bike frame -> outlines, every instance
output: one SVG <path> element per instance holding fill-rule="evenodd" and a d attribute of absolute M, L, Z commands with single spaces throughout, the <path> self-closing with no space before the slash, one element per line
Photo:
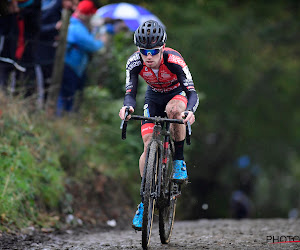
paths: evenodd
<path fill-rule="evenodd" d="M 169 160 L 173 158 L 169 155 L 174 153 L 173 152 L 171 140 L 170 125 L 171 123 L 184 124 L 183 120 L 158 117 L 149 117 L 132 115 L 130 119 L 137 120 L 143 120 L 152 121 L 154 125 L 151 141 L 147 147 L 147 152 L 143 174 L 141 183 L 140 194 L 147 202 L 145 200 L 145 209 L 152 209 L 143 215 L 142 244 L 144 249 L 147 249 L 150 239 L 153 220 L 154 207 L 158 208 L 160 214 L 159 217 L 161 242 L 164 244 L 168 243 L 171 235 L 174 220 L 175 210 L 175 206 L 171 205 L 171 201 L 176 203 L 176 199 L 181 193 L 181 185 L 173 182 L 170 178 L 168 171 L 169 164 Z M 125 119 L 121 122 L 122 135 L 122 139 L 126 139 L 126 133 L 127 123 L 126 119 L 129 114 L 129 108 L 127 107 L 125 111 Z M 190 143 L 191 127 L 188 121 L 187 126 L 186 141 L 189 146 Z M 165 224 L 165 212 L 172 214 L 172 220 L 167 222 L 172 224 Z M 146 219 L 150 220 L 150 222 L 144 221 Z M 164 190 L 169 187 L 168 191 Z M 168 225 L 166 229 L 164 225 Z M 170 210 L 169 206 L 173 207 Z M 153 171 L 152 173 L 148 171 Z"/>
<path fill-rule="evenodd" d="M 148 160 L 148 155 L 150 146 L 153 141 L 155 141 L 158 143 L 160 150 L 160 158 L 159 156 L 160 161 L 158 171 L 158 187 L 154 195 L 156 199 L 160 197 L 161 184 L 162 174 L 162 169 L 166 166 L 167 162 L 168 152 L 168 147 L 170 143 L 171 138 L 170 127 L 170 123 L 184 124 L 183 120 L 166 118 L 155 116 L 157 117 L 148 117 L 135 115 L 131 115 L 131 119 L 136 120 L 146 120 L 154 122 L 154 125 L 152 137 L 147 149 L 146 164 Z M 122 140 L 126 139 L 126 135 L 127 123 L 126 118 L 121 122 L 122 136 Z M 190 123 L 188 121 L 186 128 L 186 141 L 188 145 L 190 145 L 191 127 Z M 145 183 L 145 179 L 146 163 L 145 166 L 141 184 L 141 188 L 140 193 L 142 197 L 144 192 L 143 188 Z M 125 117 L 129 116 L 129 108 L 127 108 L 125 112 Z M 164 136 L 163 144 L 162 146 L 162 141 L 161 136 Z M 162 129 L 163 125 L 165 125 L 165 129 Z"/>

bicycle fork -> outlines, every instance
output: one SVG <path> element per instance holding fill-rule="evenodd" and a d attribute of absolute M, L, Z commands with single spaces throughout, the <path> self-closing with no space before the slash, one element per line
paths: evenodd
<path fill-rule="evenodd" d="M 156 139 L 160 136 L 161 128 L 160 126 L 156 125 L 155 127 L 154 125 L 154 129 L 153 134 L 156 135 L 152 137 L 155 138 L 149 143 L 145 163 L 145 167 L 144 167 L 142 179 L 141 184 L 140 193 L 141 197 L 144 197 L 144 192 L 145 192 L 144 188 L 145 184 L 145 178 L 148 165 L 148 163 L 147 165 L 149 155 L 150 147 L 153 142 L 155 142 L 158 144 L 157 151 L 157 157 L 158 165 L 153 174 L 156 176 L 154 186 L 155 184 L 155 190 L 150 195 L 153 199 L 158 199 L 160 195 L 161 186 L 162 166 L 162 157 L 163 147 L 160 142 L 160 141 Z"/>

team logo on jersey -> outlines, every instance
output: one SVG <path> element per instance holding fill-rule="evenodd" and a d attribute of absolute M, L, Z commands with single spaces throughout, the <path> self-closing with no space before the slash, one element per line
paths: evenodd
<path fill-rule="evenodd" d="M 126 85 L 129 84 L 130 80 L 130 73 L 128 69 L 126 71 Z"/>
<path fill-rule="evenodd" d="M 169 78 L 172 76 L 170 74 L 162 72 L 161 75 L 162 78 Z"/>
<path fill-rule="evenodd" d="M 132 70 L 133 68 L 138 66 L 142 64 L 140 60 L 139 59 L 139 54 L 135 54 L 133 55 L 129 58 L 127 62 L 126 67 L 128 70 Z"/>
<path fill-rule="evenodd" d="M 182 68 L 186 67 L 186 64 L 183 59 L 182 59 L 178 56 L 177 56 L 170 54 L 168 58 L 168 62 L 177 64 L 181 66 Z"/>
<path fill-rule="evenodd" d="M 130 70 L 134 69 L 133 68 L 138 66 L 142 64 L 141 63 L 140 61 L 133 61 L 135 62 L 131 62 L 128 66 L 127 64 L 127 69 Z"/>
<path fill-rule="evenodd" d="M 146 77 L 152 76 L 152 73 L 150 72 L 143 72 L 143 76 Z"/>
<path fill-rule="evenodd" d="M 190 80 L 192 80 L 192 76 L 189 70 L 187 64 L 184 68 L 183 66 L 183 70 L 185 74 L 187 79 Z"/>

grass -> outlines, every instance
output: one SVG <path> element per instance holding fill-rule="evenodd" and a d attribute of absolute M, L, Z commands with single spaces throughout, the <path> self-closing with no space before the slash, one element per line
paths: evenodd
<path fill-rule="evenodd" d="M 51 141 L 51 133 L 47 132 L 44 122 L 37 122 L 29 115 L 29 111 L 24 108 L 26 101 L 17 99 L 13 101 L 2 95 L 1 100 L 0 135 L 1 136 L 0 147 L 0 215 L 2 229 L 8 226 L 19 228 L 27 226 L 31 224 L 38 223 L 38 219 L 40 211 L 46 211 L 57 210 L 61 199 L 64 193 L 64 186 L 63 179 L 65 175 L 64 171 L 61 167 L 59 159 L 59 155 L 55 149 L 57 147 Z M 40 115 L 36 114 L 35 118 Z"/>
<path fill-rule="evenodd" d="M 18 229 L 33 225 L 38 227 L 59 226 L 59 218 L 65 211 L 72 212 L 70 195 L 66 192 L 65 184 L 74 180 L 78 182 L 85 182 L 93 177 L 97 172 L 118 179 L 122 183 L 126 178 L 126 182 L 135 183 L 133 180 L 138 176 L 137 165 L 138 152 L 134 152 L 140 145 L 140 138 L 128 138 L 126 143 L 121 141 L 121 135 L 119 129 L 120 122 L 117 112 L 121 104 L 119 100 L 112 101 L 110 96 L 104 91 L 87 88 L 86 99 L 79 113 L 58 119 L 48 118 L 44 112 L 31 109 L 30 100 L 16 97 L 12 99 L 0 94 L 0 230 Z M 133 195 L 138 193 L 138 187 L 127 185 Z M 128 143 L 135 146 L 130 151 L 126 150 Z"/>

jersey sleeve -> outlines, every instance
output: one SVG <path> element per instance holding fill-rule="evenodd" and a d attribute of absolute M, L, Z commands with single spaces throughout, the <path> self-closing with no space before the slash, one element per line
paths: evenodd
<path fill-rule="evenodd" d="M 194 86 L 194 84 L 191 73 L 190 72 L 187 65 L 184 60 L 182 56 L 176 51 L 168 51 L 168 52 L 165 59 L 166 64 L 168 67 L 172 72 L 172 73 L 176 74 L 179 82 L 183 89 L 186 93 L 188 99 L 187 110 L 195 112 L 199 104 L 199 98 Z"/>
<path fill-rule="evenodd" d="M 128 60 L 126 66 L 126 89 L 124 101 L 124 106 L 132 106 L 134 109 L 136 105 L 136 97 L 138 85 L 138 79 L 139 73 L 141 70 L 143 66 L 142 61 L 139 54 L 138 53 L 134 53 Z"/>

